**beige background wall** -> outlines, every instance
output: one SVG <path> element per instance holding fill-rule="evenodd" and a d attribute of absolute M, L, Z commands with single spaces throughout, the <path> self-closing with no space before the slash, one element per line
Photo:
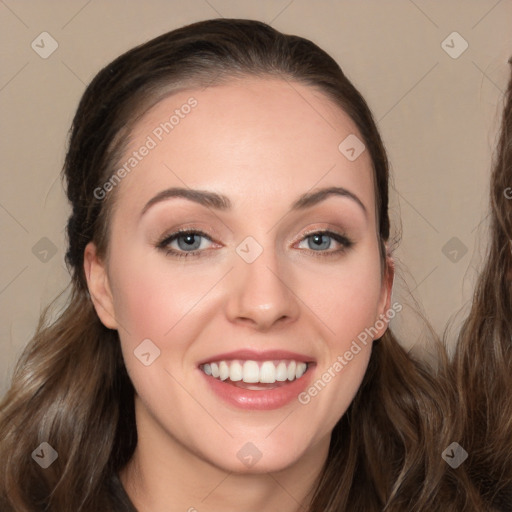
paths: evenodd
<path fill-rule="evenodd" d="M 63 262 L 65 247 L 64 230 L 68 208 L 59 177 L 68 129 L 81 94 L 100 67 L 133 46 L 186 23 L 214 17 L 243 17 L 264 20 L 282 31 L 308 37 L 332 54 L 368 101 L 376 117 L 388 149 L 393 171 L 392 214 L 395 221 L 401 217 L 403 239 L 396 253 L 401 278 L 397 279 L 395 296 L 412 305 L 412 296 L 419 300 L 437 332 L 441 334 L 448 320 L 470 300 L 475 274 L 485 247 L 488 177 L 500 111 L 500 103 L 509 72 L 507 60 L 512 54 L 512 0 L 448 1 L 363 1 L 305 0 L 253 1 L 217 0 L 163 1 L 25 1 L 1 0 L 0 5 L 1 70 L 0 86 L 1 134 L 0 227 L 1 231 L 0 304 L 0 394 L 4 392 L 17 355 L 33 333 L 41 309 L 68 284 L 68 275 Z M 393 327 L 402 333 L 405 345 L 412 346 L 422 337 L 408 307 Z M 48 58 L 42 58 L 54 44 L 59 46 Z"/>

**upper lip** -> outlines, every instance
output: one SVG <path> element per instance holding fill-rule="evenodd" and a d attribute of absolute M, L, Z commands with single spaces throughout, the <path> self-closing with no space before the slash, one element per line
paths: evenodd
<path fill-rule="evenodd" d="M 197 366 L 207 363 L 225 360 L 252 360 L 257 361 L 280 360 L 292 360 L 309 363 L 315 361 L 313 357 L 306 355 L 284 350 L 273 350 L 259 351 L 244 349 L 245 350 L 240 350 L 213 355 L 200 361 Z"/>

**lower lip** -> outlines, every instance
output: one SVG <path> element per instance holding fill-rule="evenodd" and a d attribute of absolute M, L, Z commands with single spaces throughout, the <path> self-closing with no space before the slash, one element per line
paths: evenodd
<path fill-rule="evenodd" d="M 200 369 L 197 370 L 202 374 L 210 388 L 216 395 L 228 403 L 240 409 L 257 410 L 271 410 L 283 407 L 294 400 L 298 400 L 298 395 L 304 391 L 311 380 L 313 372 L 314 364 L 310 364 L 308 370 L 301 378 L 291 381 L 272 389 L 253 390 L 240 388 L 232 384 L 228 383 L 207 375 Z"/>

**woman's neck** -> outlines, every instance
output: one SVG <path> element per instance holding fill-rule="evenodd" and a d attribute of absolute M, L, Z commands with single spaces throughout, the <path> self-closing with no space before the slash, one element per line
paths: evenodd
<path fill-rule="evenodd" d="M 233 472 L 214 465 L 189 449 L 163 429 L 148 413 L 136 397 L 138 441 L 133 457 L 120 474 L 120 478 L 129 497 L 139 512 L 240 512 L 278 511 L 283 512 L 307 512 L 317 480 L 327 457 L 330 438 L 326 437 L 291 466 L 275 472 L 251 473 Z"/>

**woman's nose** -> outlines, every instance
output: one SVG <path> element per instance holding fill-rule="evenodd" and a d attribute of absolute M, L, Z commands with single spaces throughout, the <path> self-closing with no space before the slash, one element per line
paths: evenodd
<path fill-rule="evenodd" d="M 273 252 L 265 249 L 255 260 L 249 263 L 242 258 L 235 262 L 235 267 L 229 276 L 230 289 L 226 309 L 226 314 L 231 322 L 242 323 L 262 331 L 268 330 L 277 325 L 283 325 L 294 322 L 298 317 L 300 309 L 300 301 L 293 289 L 293 284 L 290 272 L 284 272 Z"/>

